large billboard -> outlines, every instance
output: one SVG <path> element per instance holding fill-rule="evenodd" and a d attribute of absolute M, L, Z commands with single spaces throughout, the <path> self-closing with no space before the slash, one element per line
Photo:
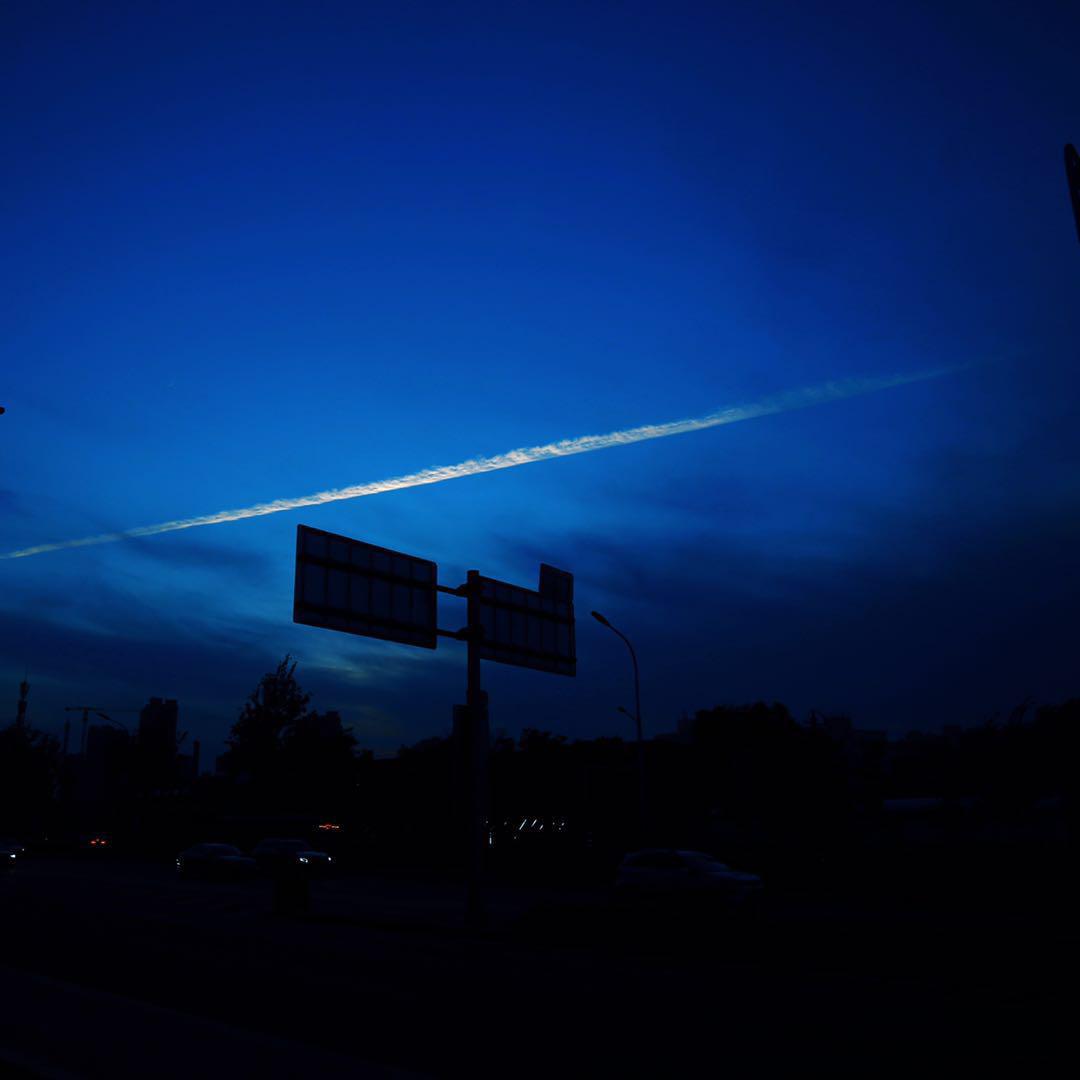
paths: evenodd
<path fill-rule="evenodd" d="M 434 562 L 301 525 L 297 529 L 296 567 L 293 622 L 433 649 L 437 647 L 437 567 Z"/>
<path fill-rule="evenodd" d="M 576 654 L 573 600 L 573 575 L 546 565 L 541 565 L 539 589 L 534 591 L 480 575 L 479 620 L 483 634 L 478 648 L 482 659 L 571 676 L 576 675 Z"/>

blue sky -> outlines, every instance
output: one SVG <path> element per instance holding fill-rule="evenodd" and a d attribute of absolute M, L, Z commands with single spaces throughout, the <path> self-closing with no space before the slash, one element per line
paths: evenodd
<path fill-rule="evenodd" d="M 1061 145 L 1080 140 L 1080 101 L 1074 78 L 1080 15 L 1074 4 L 1009 5 L 721 4 L 262 4 L 8 4 L 0 18 L 5 169 L 0 444 L 0 551 L 367 481 L 540 442 L 690 416 L 827 380 L 973 364 L 950 377 L 721 429 L 317 509 L 118 544 L 0 562 L 0 688 L 31 672 L 33 720 L 58 731 L 65 704 L 138 705 L 152 694 L 178 697 L 185 726 L 214 752 L 258 677 L 291 651 L 318 707 L 338 709 L 379 753 L 445 729 L 464 685 L 463 656 L 452 642 L 432 655 L 291 624 L 293 536 L 298 521 L 437 559 L 449 585 L 469 568 L 531 585 L 541 559 L 575 571 L 579 613 L 600 607 L 639 644 L 647 729 L 670 730 L 683 710 L 758 698 L 853 714 L 859 724 L 894 730 L 980 720 L 1028 696 L 1051 701 L 1075 693 L 1078 516 L 1080 260 L 1063 174 Z M 545 726 L 572 736 L 622 733 L 630 676 L 619 642 L 589 620 L 579 625 L 579 678 L 572 680 L 486 665 L 495 727 Z"/>

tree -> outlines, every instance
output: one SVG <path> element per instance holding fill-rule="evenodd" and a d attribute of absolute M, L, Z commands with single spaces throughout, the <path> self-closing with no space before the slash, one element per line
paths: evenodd
<path fill-rule="evenodd" d="M 232 777 L 246 779 L 260 786 L 272 783 L 277 779 L 283 740 L 286 730 L 305 717 L 310 696 L 302 691 L 295 677 L 296 662 L 288 654 L 273 671 L 264 675 L 244 706 L 228 737 L 225 764 Z"/>
<path fill-rule="evenodd" d="M 340 813 L 355 787 L 358 765 L 355 749 L 357 742 L 336 711 L 307 711 L 311 696 L 302 690 L 295 676 L 296 663 L 288 654 L 272 672 L 265 674 L 249 698 L 230 733 L 225 760 L 227 770 L 234 778 L 250 783 L 260 801 Z"/>
<path fill-rule="evenodd" d="M 356 739 L 343 725 L 339 714 L 335 710 L 321 714 L 314 712 L 301 714 L 284 726 L 281 742 L 284 788 L 305 805 L 320 804 L 323 808 L 340 812 L 342 803 L 355 787 L 358 763 L 355 753 Z"/>
<path fill-rule="evenodd" d="M 788 844 L 800 847 L 838 839 L 850 808 L 847 776 L 839 749 L 819 728 L 807 729 L 797 724 L 784 704 L 759 702 L 737 706 L 721 706 L 697 713 L 692 730 L 697 791 L 705 806 L 726 821 L 773 844 Z"/>
<path fill-rule="evenodd" d="M 566 741 L 566 736 L 539 729 L 524 728 L 519 737 L 518 746 L 521 751 L 527 753 L 554 755 L 564 748 Z"/>

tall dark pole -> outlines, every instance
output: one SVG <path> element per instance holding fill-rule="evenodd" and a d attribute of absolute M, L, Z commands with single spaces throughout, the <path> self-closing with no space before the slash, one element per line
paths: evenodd
<path fill-rule="evenodd" d="M 24 680 L 19 685 L 20 694 L 17 709 L 16 724 L 20 729 L 24 727 L 26 722 L 27 702 L 29 687 L 28 678 L 24 676 Z"/>
<path fill-rule="evenodd" d="M 487 731 L 486 696 L 481 688 L 480 645 L 482 634 L 480 615 L 480 573 L 471 569 L 467 575 L 467 663 L 466 728 L 462 751 L 465 760 L 467 817 L 467 896 L 466 919 L 470 926 L 481 926 L 485 919 L 482 890 L 485 841 Z"/>
<path fill-rule="evenodd" d="M 640 701 L 640 688 L 639 669 L 635 651 L 629 639 L 598 611 L 592 611 L 592 616 L 603 625 L 614 632 L 626 644 L 631 657 L 634 675 L 635 705 L 634 719 L 636 730 L 638 774 L 638 792 L 639 842 L 644 842 L 646 831 L 646 797 L 643 734 Z"/>

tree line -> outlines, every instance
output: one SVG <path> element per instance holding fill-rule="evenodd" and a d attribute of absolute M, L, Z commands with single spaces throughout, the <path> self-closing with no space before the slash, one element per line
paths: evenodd
<path fill-rule="evenodd" d="M 1077 834 L 1076 750 L 1080 731 L 1080 698 L 1033 711 L 1015 710 L 1007 721 L 890 739 L 858 730 L 847 718 L 817 716 L 800 723 L 780 702 L 721 705 L 698 711 L 674 733 L 649 738 L 645 753 L 646 832 L 637 818 L 637 761 L 634 744 L 619 738 L 576 739 L 533 728 L 493 738 L 489 758 L 490 832 L 493 857 L 519 865 L 590 859 L 603 863 L 635 844 L 654 843 L 706 849 L 745 863 L 799 866 L 888 848 L 897 836 L 946 835 L 971 848 L 987 836 L 1023 835 L 1044 846 L 1048 836 L 1074 851 Z M 426 738 L 383 760 L 361 747 L 336 710 L 317 711 L 298 681 L 296 662 L 287 656 L 262 677 L 233 722 L 217 772 L 168 793 L 152 795 L 131 782 L 109 807 L 109 826 L 164 845 L 222 835 L 237 821 L 265 822 L 275 815 L 340 822 L 351 840 L 385 861 L 455 862 L 460 797 L 457 749 L 451 737 Z M 55 738 L 17 722 L 0 731 L 0 816 L 3 832 L 27 834 L 99 821 L 103 807 L 74 804 L 70 772 Z"/>

